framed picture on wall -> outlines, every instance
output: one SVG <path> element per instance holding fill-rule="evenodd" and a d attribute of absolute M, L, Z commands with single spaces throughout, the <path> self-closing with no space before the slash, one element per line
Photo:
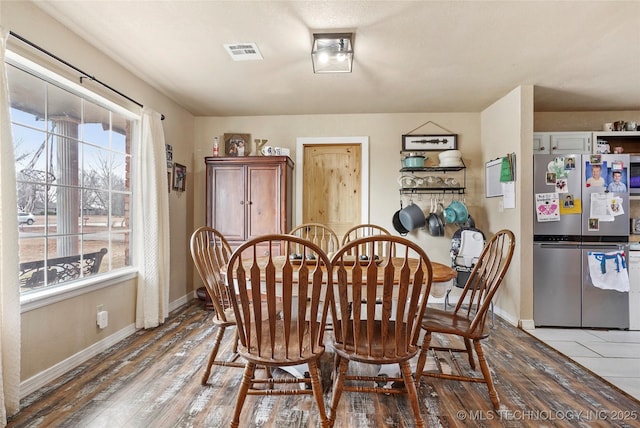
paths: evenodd
<path fill-rule="evenodd" d="M 173 189 L 177 191 L 184 191 L 186 187 L 186 182 L 187 170 L 186 166 L 179 164 L 174 162 L 173 171 Z"/>
<path fill-rule="evenodd" d="M 457 149 L 457 134 L 438 134 L 436 135 L 402 135 L 402 150 L 407 151 L 439 151 Z"/>

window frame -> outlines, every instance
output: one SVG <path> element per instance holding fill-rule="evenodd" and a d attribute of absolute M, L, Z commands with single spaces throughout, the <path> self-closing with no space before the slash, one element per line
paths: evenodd
<path fill-rule="evenodd" d="M 133 222 L 133 207 L 131 206 L 129 227 L 131 243 L 131 264 L 120 268 L 55 285 L 49 286 L 24 293 L 20 292 L 21 311 L 25 312 L 107 287 L 121 283 L 136 278 L 138 270 L 136 266 L 134 256 L 136 243 L 133 239 L 135 226 Z M 133 173 L 139 140 L 141 136 L 141 129 L 142 115 L 112 101 L 72 81 L 58 73 L 23 56 L 8 48 L 5 53 L 5 63 L 9 64 L 44 81 L 49 83 L 132 121 L 134 125 L 131 131 L 131 146 L 129 155 L 131 160 L 131 173 L 130 194 L 132 199 L 134 190 Z"/>

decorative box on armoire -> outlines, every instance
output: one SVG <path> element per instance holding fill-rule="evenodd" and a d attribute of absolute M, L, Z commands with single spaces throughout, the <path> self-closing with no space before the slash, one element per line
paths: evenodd
<path fill-rule="evenodd" d="M 288 233 L 292 226 L 293 162 L 288 156 L 247 156 L 245 157 L 206 157 L 206 224 L 216 229 L 223 234 L 233 249 L 248 240 L 261 235 L 279 233 Z"/>

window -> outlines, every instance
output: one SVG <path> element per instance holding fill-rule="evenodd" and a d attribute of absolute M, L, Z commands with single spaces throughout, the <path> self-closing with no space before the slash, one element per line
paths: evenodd
<path fill-rule="evenodd" d="M 139 117 L 119 106 L 88 91 L 83 87 L 72 83 L 14 55 L 8 56 L 7 66 L 13 139 L 16 162 L 16 176 L 19 224 L 20 285 L 22 293 L 52 288 L 93 275 L 98 275 L 131 266 L 132 247 L 130 221 L 132 140 L 139 125 Z"/>

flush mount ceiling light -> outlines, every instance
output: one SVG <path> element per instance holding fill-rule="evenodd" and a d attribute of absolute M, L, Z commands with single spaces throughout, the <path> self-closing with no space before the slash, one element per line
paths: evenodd
<path fill-rule="evenodd" d="M 314 73 L 347 73 L 352 71 L 352 65 L 354 52 L 353 47 L 354 33 L 313 33 L 313 42 L 311 55 L 313 64 Z"/>

